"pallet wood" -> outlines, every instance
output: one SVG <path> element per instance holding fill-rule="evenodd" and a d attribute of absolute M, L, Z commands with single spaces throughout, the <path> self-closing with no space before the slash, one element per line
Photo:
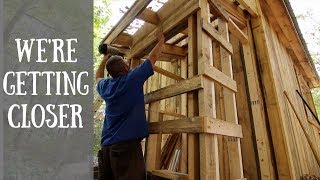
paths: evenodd
<path fill-rule="evenodd" d="M 230 177 L 231 179 L 235 179 L 244 178 L 243 174 L 242 159 L 240 144 L 240 140 L 239 138 L 235 140 L 226 139 L 227 143 L 229 159 Z M 230 121 L 230 122 L 238 124 L 238 119 L 237 115 L 236 104 L 235 93 L 226 88 L 223 88 L 224 108 L 229 111 L 227 112 L 226 113 L 226 121 Z M 231 78 L 233 78 L 233 74 L 231 56 L 224 49 L 220 48 L 221 66 L 223 74 L 224 73 Z M 225 22 L 221 20 L 218 24 L 219 32 L 227 41 L 229 41 L 228 28 L 227 22 Z"/>
<path fill-rule="evenodd" d="M 208 0 L 210 7 L 211 9 L 212 7 L 214 12 L 218 14 L 220 18 L 226 21 L 229 19 L 229 16 L 223 7 L 216 1 L 212 0 Z"/>
<path fill-rule="evenodd" d="M 152 0 L 137 0 L 116 25 L 112 28 L 110 32 L 102 41 L 108 44 L 111 44 L 114 39 L 122 32 L 127 28 L 129 24 L 133 21 L 136 16 L 142 12 L 145 8 L 151 1 Z"/>
<path fill-rule="evenodd" d="M 203 30 L 208 33 L 208 35 L 216 41 L 230 53 L 232 54 L 233 53 L 233 49 L 231 44 L 224 39 L 219 32 L 212 27 L 208 22 L 203 21 L 202 26 Z"/>
<path fill-rule="evenodd" d="M 242 44 L 244 44 L 248 43 L 248 39 L 247 35 L 243 33 L 243 32 L 234 22 L 230 17 L 228 20 L 228 24 L 229 30 L 232 34 L 240 40 Z"/>
<path fill-rule="evenodd" d="M 185 20 L 194 12 L 199 8 L 199 7 L 198 3 L 194 0 L 192 0 L 185 4 L 177 11 L 172 14 L 166 19 L 161 23 L 163 32 L 165 35 L 175 27 L 179 24 L 180 24 Z M 133 45 L 133 46 L 130 52 L 130 54 L 128 54 L 128 58 L 139 56 L 139 53 L 145 49 L 149 47 L 155 42 L 157 37 L 153 35 L 158 31 L 158 28 L 156 28 L 148 35 L 144 38 L 139 40 L 140 41 Z M 179 32 L 181 30 L 177 29 L 175 30 L 175 34 Z"/>
<path fill-rule="evenodd" d="M 251 28 L 249 21 L 247 27 L 244 31 L 248 34 L 248 43 L 242 44 L 242 48 L 245 68 L 250 101 L 252 118 L 253 118 L 253 124 L 256 138 L 257 148 L 259 158 L 258 158 L 260 170 L 260 177 L 267 179 L 276 179 L 272 161 L 271 148 L 270 144 L 271 142 L 268 136 L 266 117 L 264 113 L 265 108 L 263 102 L 264 100 L 262 96 L 262 89 L 259 83 L 259 78 L 257 70 L 257 65 L 255 57 L 254 49 L 254 45 Z"/>
<path fill-rule="evenodd" d="M 204 84 L 203 86 L 204 77 L 200 75 L 189 79 L 183 80 L 173 85 L 168 86 L 149 93 L 145 94 L 145 104 L 151 103 L 152 102 L 159 101 L 159 100 L 175 96 L 195 90 L 203 88 Z"/>
<path fill-rule="evenodd" d="M 188 78 L 191 78 L 198 74 L 198 68 L 197 45 L 197 15 L 193 15 L 188 18 Z M 200 172 L 198 167 L 200 166 L 199 147 L 199 135 L 197 134 L 188 134 L 188 168 L 187 170 L 190 180 L 199 180 L 200 178 Z M 187 116 L 190 117 L 194 117 L 199 115 L 198 104 L 198 99 L 197 101 L 198 93 L 199 92 L 189 92 L 187 94 L 188 112 Z"/>
<path fill-rule="evenodd" d="M 154 25 L 158 25 L 160 23 L 160 19 L 156 12 L 155 12 L 148 8 L 145 8 L 137 17 L 137 18 L 146 22 Z"/>
<path fill-rule="evenodd" d="M 155 122 L 149 123 L 149 133 L 152 134 L 165 133 L 163 134 L 180 133 L 202 133 L 215 134 L 233 137 L 242 138 L 242 129 L 240 125 L 238 125 L 222 120 L 206 117 L 195 117 L 193 118 L 187 118 L 183 119 L 171 120 L 160 122 Z"/>
<path fill-rule="evenodd" d="M 182 133 L 181 138 L 181 151 L 180 166 L 179 168 L 181 173 L 187 173 L 188 171 L 188 138 L 186 133 Z M 181 108 L 180 113 L 186 116 L 187 116 L 187 106 L 188 108 L 187 99 L 187 94 L 183 94 L 180 96 L 181 100 L 180 104 Z M 187 70 L 188 66 L 187 61 L 187 56 L 185 59 L 181 60 L 180 61 L 180 65 L 181 69 L 180 73 L 182 78 L 187 78 Z"/>
<path fill-rule="evenodd" d="M 158 135 L 152 134 L 147 138 L 146 147 L 146 161 L 147 169 L 148 171 L 158 169 L 160 169 L 161 157 L 161 134 L 156 134 Z M 154 122 L 161 121 L 160 116 L 160 114 L 156 112 L 155 111 L 159 109 L 159 105 L 160 105 L 159 101 L 154 102 L 149 104 L 149 109 L 150 109 L 148 114 L 149 122 Z"/>
<path fill-rule="evenodd" d="M 293 104 L 293 103 L 288 94 L 285 90 L 284 93 L 291 107 L 294 111 L 294 112 L 297 117 L 299 123 L 303 130 L 309 144 L 316 159 L 319 166 L 320 166 L 320 155 L 318 151 L 317 150 L 316 146 L 312 140 L 306 128 L 302 122 L 301 118 L 299 117 L 298 113 Z"/>
<path fill-rule="evenodd" d="M 150 173 L 155 176 L 164 178 L 172 180 L 187 180 L 189 179 L 187 174 L 179 173 L 167 170 L 154 170 Z"/>
<path fill-rule="evenodd" d="M 233 92 L 237 92 L 237 86 L 236 81 L 235 81 L 225 74 L 223 73 L 219 70 L 211 65 L 209 65 L 209 64 L 205 66 L 204 69 L 205 76 L 213 80 L 218 83 L 224 87 L 229 89 L 233 91 Z"/>
<path fill-rule="evenodd" d="M 244 67 L 244 60 L 242 57 L 240 41 L 232 34 L 230 34 L 230 41 L 233 46 L 234 52 L 232 55 L 232 66 L 234 79 L 237 83 L 238 88 L 238 92 L 236 94 L 237 109 L 238 119 L 239 124 L 241 124 L 243 134 L 243 138 L 241 138 L 241 150 L 242 154 L 253 154 L 242 159 L 242 161 L 244 172 L 244 177 L 251 179 L 259 179 L 259 173 L 257 161 L 259 158 L 257 154 L 256 143 L 254 134 L 254 130 L 252 122 L 253 120 L 251 116 L 252 113 L 250 107 L 251 103 L 248 97 L 249 95 L 247 88 L 245 68 Z"/>
<path fill-rule="evenodd" d="M 257 17 L 258 15 L 257 9 L 256 5 L 255 0 L 235 0 L 244 7 L 253 17 Z"/>
<path fill-rule="evenodd" d="M 154 71 L 166 76 L 167 77 L 171 78 L 178 81 L 184 80 L 185 79 L 180 76 L 170 72 L 161 68 L 157 66 L 154 66 Z"/>
<path fill-rule="evenodd" d="M 170 40 L 170 45 L 166 45 L 164 51 L 161 55 L 166 62 L 158 62 L 155 68 L 156 74 L 147 81 L 144 88 L 147 93 L 148 120 L 161 122 L 152 122 L 150 132 L 154 133 L 189 132 L 183 135 L 176 148 L 181 148 L 181 160 L 173 160 L 172 156 L 168 159 L 171 163 L 170 168 L 178 164 L 177 170 L 188 174 L 190 179 L 245 179 L 243 173 L 250 179 L 257 179 L 253 172 L 248 172 L 254 165 L 242 167 L 240 145 L 239 139 L 209 134 L 230 126 L 222 126 L 209 132 L 205 128 L 213 125 L 203 125 L 204 120 L 190 121 L 182 118 L 192 119 L 200 116 L 215 119 L 222 119 L 233 127 L 238 127 L 235 99 L 235 92 L 239 93 L 236 99 L 243 103 L 251 100 L 250 105 L 254 131 L 249 130 L 247 111 L 248 106 L 240 104 L 239 110 L 244 107 L 246 112 L 241 115 L 241 122 L 245 131 L 244 137 L 255 137 L 257 142 L 255 155 L 245 159 L 245 163 L 256 161 L 259 179 L 295 179 L 302 173 L 317 173 L 318 167 L 306 140 L 302 137 L 304 132 L 295 121 L 294 112 L 285 105 L 284 96 L 279 95 L 287 89 L 292 97 L 292 89 L 309 90 L 312 71 L 308 72 L 310 76 L 301 75 L 302 80 L 296 79 L 292 70 L 296 68 L 303 73 L 310 65 L 304 62 L 300 63 L 293 50 L 298 47 L 291 47 L 287 37 L 281 35 L 284 31 L 275 18 L 267 21 L 265 15 L 271 12 L 262 12 L 261 7 L 278 6 L 280 3 L 250 0 L 229 1 L 217 0 L 170 0 L 157 13 L 144 9 L 141 14 L 134 17 L 148 21 L 134 36 L 126 36 L 120 32 L 112 42 L 130 57 L 144 57 L 152 48 L 156 42 L 154 34 L 158 29 L 163 27 L 167 40 L 179 33 L 185 34 L 174 40 Z M 166 135 L 156 134 L 147 140 L 146 156 L 147 162 L 155 170 L 159 170 L 159 150 L 164 142 L 160 142 Z M 310 133 L 310 137 L 315 142 L 319 141 L 319 132 L 302 103 L 294 99 L 294 103 L 302 117 L 307 119 L 302 123 Z M 242 43 L 247 79 L 247 84 L 245 84 L 237 46 L 238 41 L 229 43 L 228 31 Z M 246 138 L 243 144 L 244 152 L 252 154 L 252 143 Z M 233 53 L 234 67 L 241 69 L 233 74 L 232 65 L 230 57 Z M 253 26 L 254 42 L 250 32 L 251 28 L 247 20 L 251 18 Z M 199 80 L 190 84 L 192 77 Z M 257 60 L 254 56 L 255 46 L 257 50 Z M 249 86 L 246 93 L 242 87 Z M 243 8 L 248 10 L 250 14 L 244 13 Z M 272 142 L 268 134 L 271 129 Z M 227 135 L 225 130 L 219 134 Z M 254 15 L 255 7 L 258 16 Z M 232 78 L 235 74 L 237 82 Z M 195 127 L 200 129 L 193 132 Z M 244 98 L 248 94 L 250 99 Z M 274 61 L 281 58 L 283 61 Z M 178 43 L 182 41 L 189 44 Z M 186 72 L 189 76 L 183 76 Z M 260 83 L 259 74 L 262 79 Z M 297 153 L 301 151 L 306 153 Z"/>
<path fill-rule="evenodd" d="M 217 135 L 205 134 L 199 134 L 200 156 L 200 180 L 211 180 L 220 179 L 219 169 L 218 146 L 218 140 Z M 198 60 L 199 58 L 198 67 L 198 73 L 204 73 L 204 67 L 208 64 L 213 65 L 212 46 L 212 42 L 211 38 L 208 34 L 204 32 L 202 24 L 204 23 L 208 24 L 210 21 L 210 15 L 209 17 L 210 10 L 209 5 L 207 0 L 200 0 L 200 4 L 201 10 L 197 14 L 197 38 Z M 214 118 L 216 117 L 215 101 L 214 94 L 214 83 L 207 79 L 204 82 L 204 89 L 199 91 L 199 116 L 206 116 Z"/>
<path fill-rule="evenodd" d="M 264 72 L 262 75 L 262 78 L 266 95 L 266 104 L 271 132 L 273 145 L 277 149 L 274 149 L 276 159 L 277 167 L 278 174 L 279 178 L 286 179 L 293 179 L 294 175 L 296 174 L 292 162 L 289 147 L 287 140 L 287 136 L 283 131 L 283 126 L 281 121 L 282 117 L 282 113 L 278 104 L 279 100 L 275 90 L 276 89 L 274 76 L 271 69 L 270 58 L 266 35 L 264 33 L 266 27 L 265 20 L 256 17 L 253 21 L 253 34 L 257 50 L 257 55 L 263 65 L 262 67 Z M 259 14 L 261 12 L 258 8 Z"/>

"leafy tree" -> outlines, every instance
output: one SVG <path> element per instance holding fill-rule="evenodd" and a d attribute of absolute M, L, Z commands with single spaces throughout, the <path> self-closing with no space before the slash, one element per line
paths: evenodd
<path fill-rule="evenodd" d="M 95 72 L 101 60 L 101 56 L 98 51 L 98 46 L 102 40 L 109 28 L 106 25 L 111 15 L 111 12 L 109 8 L 109 0 L 95 0 L 94 3 L 94 15 L 93 19 L 94 41 L 93 47 L 94 57 L 94 72 Z M 95 116 L 94 119 L 94 145 L 93 150 L 94 148 L 94 154 L 98 154 L 97 153 L 100 148 L 100 138 L 102 129 L 102 125 L 103 121 L 102 120 L 101 115 L 99 116 Z M 98 98 L 98 94 L 94 89 L 94 99 Z M 94 86 L 95 88 L 95 84 L 94 82 Z"/>

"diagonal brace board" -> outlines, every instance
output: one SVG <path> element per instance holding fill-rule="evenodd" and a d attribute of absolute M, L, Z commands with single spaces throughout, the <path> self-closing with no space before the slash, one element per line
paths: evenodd
<path fill-rule="evenodd" d="M 231 54 L 233 54 L 233 49 L 231 44 L 224 38 L 223 38 L 219 32 L 213 28 L 213 26 L 208 23 L 204 21 L 202 21 L 202 27 L 205 32 L 215 41 L 218 43 Z"/>
<path fill-rule="evenodd" d="M 151 1 L 152 0 L 137 0 L 133 5 L 126 13 L 117 24 L 113 27 L 108 35 L 104 38 L 102 42 L 104 42 L 108 44 L 111 44 L 114 39 L 127 28 L 130 23 L 134 20 L 136 16 L 140 14 L 147 6 Z"/>
<path fill-rule="evenodd" d="M 208 117 L 196 117 L 192 118 L 186 118 L 174 120 L 169 120 L 161 122 L 155 122 L 149 123 L 149 133 L 152 134 L 165 133 L 163 134 L 178 133 L 203 133 L 216 134 L 226 136 L 241 138 L 243 137 L 242 133 L 242 129 L 240 125 L 226 121 Z"/>
<path fill-rule="evenodd" d="M 233 91 L 233 92 L 237 92 L 237 86 L 236 81 L 235 81 L 225 74 L 216 68 L 210 65 L 205 65 L 204 68 L 204 73 L 206 77 L 213 80 L 223 86 Z"/>
<path fill-rule="evenodd" d="M 209 4 L 214 10 L 216 12 L 220 15 L 221 19 L 225 20 L 223 21 L 228 21 L 229 17 L 229 15 L 219 3 L 215 0 L 208 0 Z"/>
<path fill-rule="evenodd" d="M 145 104 L 146 104 L 157 101 L 175 96 L 195 90 L 203 88 L 203 77 L 202 75 L 198 75 L 189 79 L 183 80 L 177 83 L 151 92 L 146 94 L 144 97 Z"/>
<path fill-rule="evenodd" d="M 233 35 L 239 39 L 241 43 L 245 44 L 248 43 L 248 39 L 247 35 L 243 33 L 241 29 L 237 26 L 231 18 L 229 18 L 228 22 L 228 26 L 229 30 Z"/>
<path fill-rule="evenodd" d="M 161 68 L 157 66 L 152 67 L 154 68 L 154 71 L 159 73 L 165 76 L 173 79 L 178 81 L 183 80 L 185 79 L 183 78 L 182 77 L 168 71 Z"/>

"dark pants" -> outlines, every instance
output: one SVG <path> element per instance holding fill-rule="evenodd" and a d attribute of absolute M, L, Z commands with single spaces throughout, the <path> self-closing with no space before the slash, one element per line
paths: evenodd
<path fill-rule="evenodd" d="M 146 180 L 145 168 L 145 164 L 141 147 L 140 141 L 136 140 L 134 141 L 129 141 L 121 143 L 108 146 L 102 146 L 101 150 L 98 152 L 99 174 L 99 180 Z"/>

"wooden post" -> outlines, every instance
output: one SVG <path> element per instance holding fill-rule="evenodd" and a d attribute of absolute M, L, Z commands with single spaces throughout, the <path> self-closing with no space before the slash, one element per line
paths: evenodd
<path fill-rule="evenodd" d="M 148 138 L 147 137 L 146 148 L 147 146 L 146 150 L 145 155 L 146 153 L 146 162 L 147 170 L 150 171 L 160 169 L 161 148 L 161 144 L 162 134 L 150 134 Z M 149 104 L 149 108 L 148 113 L 149 122 L 157 122 L 160 120 L 160 116 L 159 109 L 160 105 L 159 101 L 157 101 Z"/>
<path fill-rule="evenodd" d="M 207 134 L 199 134 L 200 148 L 200 176 L 201 180 L 213 180 L 220 179 L 219 168 L 218 143 L 218 139 L 217 135 Z M 213 66 L 212 41 L 210 37 L 202 29 L 202 20 L 205 22 L 210 23 L 210 13 L 209 4 L 207 0 L 200 0 L 200 6 L 201 10 L 197 14 L 197 20 L 198 54 L 198 60 L 199 58 L 198 66 L 198 70 L 199 74 L 204 73 L 205 66 L 209 65 Z M 204 79 L 204 89 L 199 90 L 199 116 L 206 116 L 216 118 L 215 96 L 214 87 L 214 83 L 208 79 Z"/>
<path fill-rule="evenodd" d="M 187 134 L 185 133 L 182 134 L 181 143 L 181 149 L 180 168 L 180 172 L 183 173 L 187 173 L 188 164 L 187 160 L 188 156 L 187 157 L 188 151 L 188 143 Z M 185 115 L 187 115 L 187 94 L 182 94 L 181 97 L 181 110 L 180 114 Z M 180 60 L 181 73 L 181 77 L 182 77 L 186 79 L 187 77 L 187 70 L 188 66 L 187 62 L 187 58 Z"/>
<path fill-rule="evenodd" d="M 188 78 L 190 78 L 196 75 L 197 75 L 198 70 L 197 69 L 198 65 L 197 50 L 197 25 L 196 21 L 197 19 L 196 15 L 193 15 L 189 17 L 188 22 Z M 198 134 L 188 134 L 188 171 L 189 179 L 192 180 L 198 180 L 200 179 L 199 168 L 200 167 L 199 162 L 199 138 Z M 187 116 L 191 118 L 199 115 L 198 112 L 198 103 L 197 98 L 198 100 L 197 93 L 195 92 L 191 92 L 187 94 L 187 98 L 188 110 Z"/>
<path fill-rule="evenodd" d="M 225 138 L 227 142 L 228 152 L 229 163 L 230 173 L 230 179 L 239 179 L 243 178 L 242 155 L 241 157 L 240 139 L 238 138 Z M 229 121 L 238 124 L 238 119 L 237 115 L 236 104 L 235 93 L 229 89 L 225 88 L 223 88 L 224 107 L 225 109 L 226 121 Z M 233 78 L 233 74 L 231 57 L 229 53 L 225 49 L 221 48 L 220 47 L 221 64 L 222 72 L 229 76 L 232 80 Z M 218 22 L 218 29 L 222 36 L 229 41 L 228 26 L 227 22 L 220 20 Z"/>
<path fill-rule="evenodd" d="M 253 122 L 255 136 L 259 163 L 260 170 L 259 174 L 261 178 L 270 179 L 276 179 L 274 166 L 272 162 L 270 140 L 268 136 L 267 130 L 266 119 L 264 111 L 263 99 L 262 94 L 262 90 L 259 83 L 259 79 L 258 75 L 257 66 L 255 59 L 254 48 L 254 44 L 252 36 L 251 26 L 248 20 L 246 29 L 244 31 L 247 35 L 248 39 L 248 43 L 242 45 L 244 64 L 246 73 L 247 85 L 250 99 L 251 111 Z"/>

